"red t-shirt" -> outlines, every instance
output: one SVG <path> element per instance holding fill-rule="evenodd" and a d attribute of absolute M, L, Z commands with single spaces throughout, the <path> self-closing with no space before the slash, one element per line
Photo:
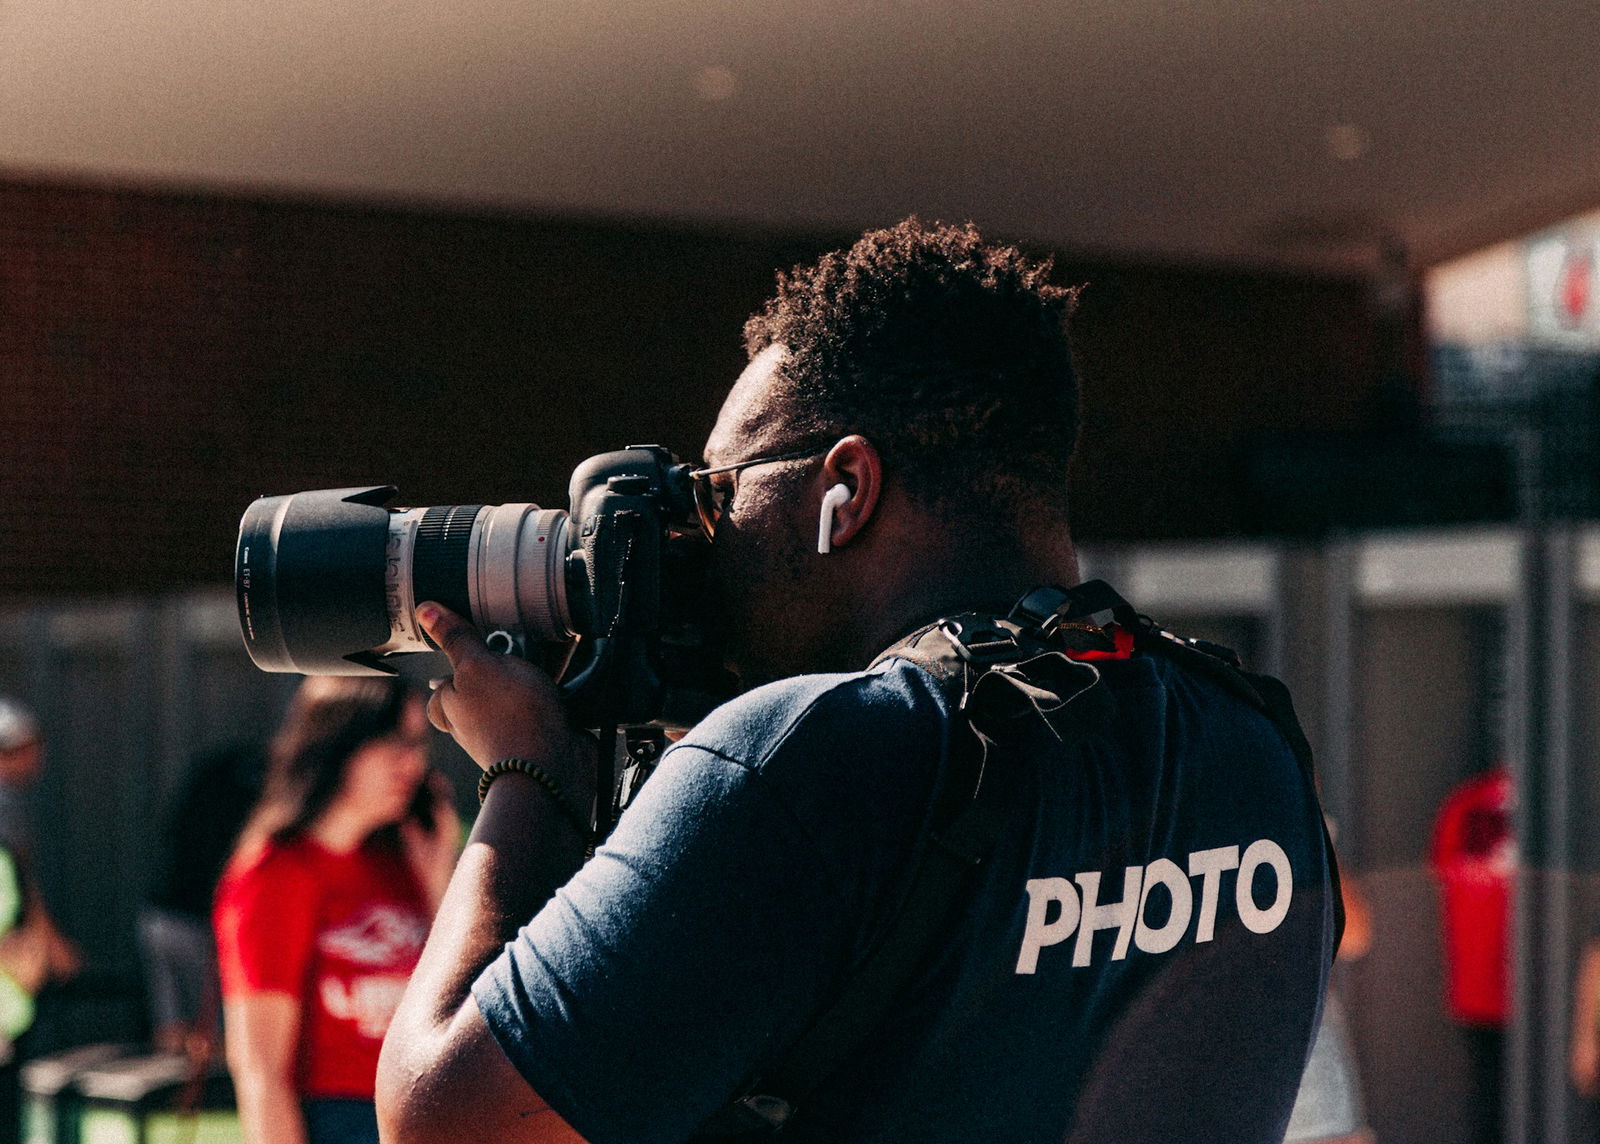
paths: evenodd
<path fill-rule="evenodd" d="M 372 1099 L 380 1043 L 419 956 L 430 924 L 422 889 L 402 854 L 372 843 L 348 854 L 336 854 L 306 837 L 286 843 L 269 843 L 254 859 L 231 864 L 219 887 L 213 915 L 224 998 L 263 992 L 287 993 L 300 999 L 301 1015 L 295 1082 L 302 1096 Z"/>

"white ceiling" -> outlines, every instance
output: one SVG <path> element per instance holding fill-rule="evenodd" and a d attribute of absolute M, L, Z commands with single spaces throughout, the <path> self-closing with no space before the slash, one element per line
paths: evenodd
<path fill-rule="evenodd" d="M 1600 204 L 1600 7 L 1595 0 L 1056 0 L 247 0 L 0 0 L 0 172 L 499 207 L 595 216 L 800 229 L 854 229 L 905 215 L 977 219 L 988 231 L 1096 253 L 1344 270 L 1372 263 L 1377 234 L 1393 234 L 1424 264 Z"/>

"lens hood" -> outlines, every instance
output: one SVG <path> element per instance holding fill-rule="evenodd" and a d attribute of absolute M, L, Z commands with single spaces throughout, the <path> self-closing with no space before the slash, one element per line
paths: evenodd
<path fill-rule="evenodd" d="M 262 670 L 311 674 L 362 675 L 393 674 L 372 651 L 390 639 L 390 625 L 385 600 L 385 566 L 389 511 L 383 506 L 396 494 L 393 485 L 303 492 L 258 498 L 243 514 L 236 554 L 236 589 L 241 628 L 250 657 Z"/>

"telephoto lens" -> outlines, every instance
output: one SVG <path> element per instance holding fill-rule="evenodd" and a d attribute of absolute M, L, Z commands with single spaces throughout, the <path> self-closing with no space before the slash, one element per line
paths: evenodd
<path fill-rule="evenodd" d="M 239 620 L 250 657 L 262 670 L 311 674 L 394 674 L 412 653 L 436 651 L 416 621 L 416 605 L 435 600 L 472 622 L 494 650 L 536 662 L 558 680 L 572 716 L 588 727 L 643 724 L 664 718 L 684 721 L 732 691 L 720 651 L 708 577 L 711 549 L 695 506 L 693 469 L 660 445 L 641 445 L 591 456 L 575 467 L 569 482 L 570 513 L 528 503 L 392 508 L 393 486 L 376 486 L 302 492 L 258 498 L 242 516 L 235 566 Z M 407 674 L 441 666 L 435 657 L 411 660 Z"/>
<path fill-rule="evenodd" d="M 242 518 L 236 556 L 236 590 L 241 627 L 250 657 L 262 670 L 311 674 L 392 674 L 388 655 L 434 650 L 415 620 L 415 605 L 432 599 L 463 615 L 510 650 L 527 653 L 533 645 L 568 644 L 576 634 L 568 604 L 568 513 L 526 504 L 386 508 L 396 490 L 390 485 L 265 496 L 252 503 Z"/>

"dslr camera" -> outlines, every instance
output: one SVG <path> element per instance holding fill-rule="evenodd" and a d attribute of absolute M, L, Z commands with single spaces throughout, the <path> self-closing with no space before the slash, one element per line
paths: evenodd
<path fill-rule="evenodd" d="M 646 445 L 600 454 L 581 463 L 571 475 L 568 511 L 530 504 L 389 507 L 393 486 L 309 491 L 257 499 L 242 517 L 236 556 L 236 592 L 241 628 L 250 657 L 262 670 L 311 674 L 396 673 L 402 657 L 435 649 L 414 618 L 417 604 L 433 599 L 471 620 L 496 650 L 541 663 L 558 679 L 575 724 L 596 729 L 646 725 L 687 727 L 733 690 L 731 676 L 723 670 L 704 589 L 710 554 L 697 515 L 693 469 L 661 446 Z"/>

